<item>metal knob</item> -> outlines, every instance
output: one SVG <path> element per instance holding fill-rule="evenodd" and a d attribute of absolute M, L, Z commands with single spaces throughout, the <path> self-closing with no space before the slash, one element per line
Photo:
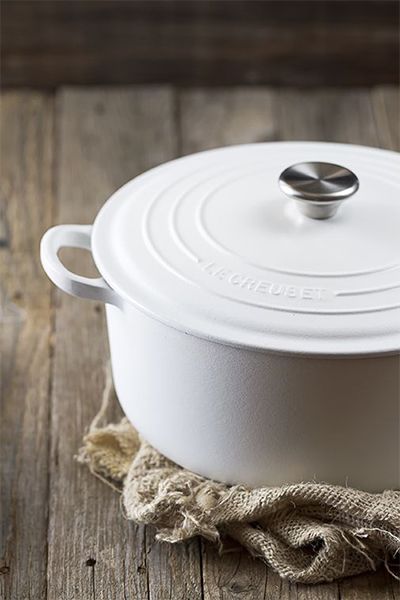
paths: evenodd
<path fill-rule="evenodd" d="M 282 191 L 289 197 L 294 198 L 300 211 L 308 217 L 315 219 L 326 219 L 334 216 L 343 200 L 354 194 L 359 189 L 359 180 L 353 172 L 346 168 L 332 163 L 314 162 L 305 162 L 292 165 L 283 171 L 279 178 L 279 184 Z"/>

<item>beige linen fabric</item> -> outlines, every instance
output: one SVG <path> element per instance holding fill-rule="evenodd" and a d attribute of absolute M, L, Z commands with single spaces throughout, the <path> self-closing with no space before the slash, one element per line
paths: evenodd
<path fill-rule="evenodd" d="M 166 458 L 141 439 L 125 418 L 119 423 L 98 427 L 100 414 L 92 424 L 78 457 L 79 461 L 87 464 L 92 472 L 121 491 L 126 517 L 138 523 L 153 524 L 158 530 L 158 539 L 174 543 L 199 535 L 222 545 L 221 536 L 228 535 L 244 546 L 252 555 L 263 560 L 282 576 L 296 582 L 311 583 L 329 581 L 375 569 L 383 563 L 394 576 L 400 550 L 400 491 L 391 491 L 375 494 L 319 483 L 310 483 L 255 489 L 247 489 L 241 486 L 229 486 L 206 479 L 182 468 Z"/>

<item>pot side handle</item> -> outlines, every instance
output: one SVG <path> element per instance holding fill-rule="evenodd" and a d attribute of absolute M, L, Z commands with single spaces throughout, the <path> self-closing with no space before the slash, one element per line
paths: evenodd
<path fill-rule="evenodd" d="M 51 228 L 44 234 L 41 241 L 40 250 L 41 262 L 46 273 L 52 282 L 62 290 L 74 296 L 109 303 L 117 306 L 121 306 L 121 299 L 110 287 L 102 277 L 96 278 L 85 277 L 71 272 L 63 265 L 58 255 L 59 250 L 63 247 L 68 247 L 84 249 L 91 251 L 91 225 L 60 225 Z"/>

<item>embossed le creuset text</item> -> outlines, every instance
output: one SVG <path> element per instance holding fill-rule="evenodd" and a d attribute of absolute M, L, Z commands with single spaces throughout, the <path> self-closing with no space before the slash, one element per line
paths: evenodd
<path fill-rule="evenodd" d="M 298 298 L 306 300 L 322 301 L 327 300 L 330 294 L 326 288 L 312 287 L 302 287 L 290 285 L 249 277 L 241 273 L 230 270 L 211 261 L 206 261 L 200 260 L 199 263 L 203 271 L 209 275 L 221 281 L 224 281 L 231 285 L 257 294 L 271 296 L 284 296 L 290 298 Z"/>

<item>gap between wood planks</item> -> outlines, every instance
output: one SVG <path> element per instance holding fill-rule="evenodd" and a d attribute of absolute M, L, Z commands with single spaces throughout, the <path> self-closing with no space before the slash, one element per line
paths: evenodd
<path fill-rule="evenodd" d="M 243 552 L 232 551 L 220 557 L 213 546 L 199 539 L 176 547 L 154 543 L 154 531 L 126 523 L 118 511 L 118 498 L 72 461 L 84 431 L 96 411 L 103 384 L 102 368 L 108 353 L 103 311 L 98 305 L 70 298 L 51 288 L 41 270 L 36 252 L 42 232 L 54 222 L 92 222 L 99 207 L 118 186 L 144 169 L 179 155 L 226 144 L 279 139 L 322 139 L 398 148 L 398 93 L 393 88 L 370 90 L 273 90 L 265 88 L 174 90 L 164 87 L 59 90 L 56 98 L 35 92 L 6 93 L 5 118 L 4 228 L 11 243 L 0 250 L 3 256 L 2 283 L 9 298 L 13 298 L 23 280 L 25 297 L 16 299 L 26 312 L 26 320 L 6 332 L 2 326 L 3 344 L 15 348 L 3 357 L 2 391 L 6 401 L 2 422 L 9 459 L 4 497 L 7 526 L 1 545 L 5 552 L 3 597 L 66 598 L 114 598 L 235 599 L 392 600 L 400 597 L 394 582 L 383 572 L 327 585 L 310 587 L 291 585 Z M 69 267 L 81 269 L 82 256 L 67 255 Z M 112 418 L 120 415 L 117 406 Z"/>

